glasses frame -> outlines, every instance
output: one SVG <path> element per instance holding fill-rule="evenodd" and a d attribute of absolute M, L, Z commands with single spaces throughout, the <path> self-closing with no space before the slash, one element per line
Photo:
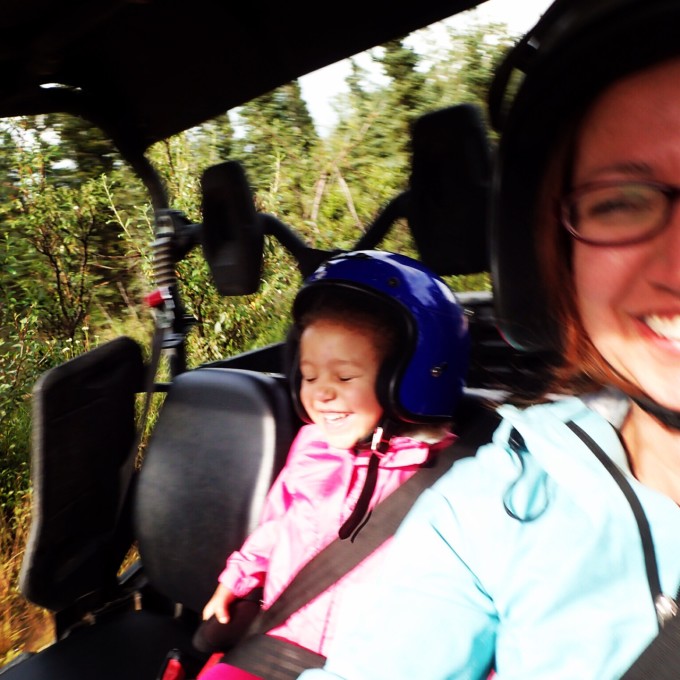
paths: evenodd
<path fill-rule="evenodd" d="M 680 186 L 665 183 L 651 180 L 605 180 L 583 184 L 562 197 L 558 203 L 558 216 L 560 223 L 574 239 L 589 245 L 605 247 L 635 245 L 652 239 L 667 228 L 670 224 L 674 208 L 680 198 Z M 644 234 L 633 239 L 622 239 L 602 241 L 589 239 L 580 234 L 571 223 L 570 218 L 571 211 L 574 201 L 583 195 L 595 190 L 604 188 L 621 186 L 630 185 L 651 187 L 659 190 L 666 198 L 666 209 L 662 220 L 654 227 Z"/>

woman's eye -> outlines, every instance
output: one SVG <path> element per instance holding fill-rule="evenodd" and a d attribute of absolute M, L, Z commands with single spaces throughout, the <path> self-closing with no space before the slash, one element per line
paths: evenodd
<path fill-rule="evenodd" d="M 664 197 L 657 190 L 644 186 L 629 186 L 621 188 L 610 188 L 597 191 L 582 198 L 582 213 L 584 219 L 599 220 L 605 220 L 609 218 L 620 219 L 639 219 L 655 213 L 664 208 Z"/>
<path fill-rule="evenodd" d="M 619 197 L 606 199 L 593 204 L 590 208 L 590 213 L 593 217 L 604 216 L 611 214 L 622 213 L 633 213 L 644 212 L 648 210 L 649 206 L 648 202 L 639 197 L 631 196 L 617 196 Z"/>

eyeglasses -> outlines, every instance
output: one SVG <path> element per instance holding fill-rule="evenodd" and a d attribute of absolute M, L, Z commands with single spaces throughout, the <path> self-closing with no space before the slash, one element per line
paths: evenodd
<path fill-rule="evenodd" d="M 613 246 L 632 245 L 649 240 L 665 229 L 669 224 L 674 205 L 680 196 L 680 187 L 651 181 L 632 181 L 615 180 L 589 183 L 580 187 L 562 199 L 559 206 L 561 223 L 577 240 L 596 246 Z"/>

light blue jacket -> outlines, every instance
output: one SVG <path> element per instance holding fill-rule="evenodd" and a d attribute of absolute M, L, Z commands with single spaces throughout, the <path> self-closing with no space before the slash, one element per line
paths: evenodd
<path fill-rule="evenodd" d="M 387 564 L 380 580 L 348 601 L 325 670 L 305 671 L 299 680 L 433 680 L 486 678 L 495 653 L 498 680 L 617 680 L 659 631 L 647 577 L 639 530 L 628 501 L 603 464 L 564 423 L 570 419 L 590 434 L 627 476 L 651 525 L 662 591 L 674 598 L 680 584 L 680 508 L 669 498 L 638 483 L 631 475 L 625 453 L 613 426 L 578 398 L 570 398 L 521 410 L 506 405 L 500 409 L 504 418 L 491 443 L 481 448 L 476 457 L 459 461 L 436 485 L 421 496 L 400 529 L 386 557 Z M 527 451 L 513 454 L 507 442 L 513 426 L 523 436 Z"/>

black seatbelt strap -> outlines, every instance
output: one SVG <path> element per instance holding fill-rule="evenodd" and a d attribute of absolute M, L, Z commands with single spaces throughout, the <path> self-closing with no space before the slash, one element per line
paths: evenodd
<path fill-rule="evenodd" d="M 613 478 L 623 493 L 630 506 L 636 521 L 642 544 L 649 587 L 652 600 L 656 607 L 659 600 L 662 595 L 654 546 L 650 527 L 643 509 L 637 496 L 623 473 L 596 442 L 582 429 L 572 421 L 566 423 L 567 427 L 579 437 L 594 454 Z"/>
<path fill-rule="evenodd" d="M 658 635 L 653 640 L 621 678 L 621 680 L 677 680 L 680 666 L 680 617 L 675 616 L 666 622 Z"/>
<path fill-rule="evenodd" d="M 499 421 L 499 417 L 494 410 L 484 407 L 472 419 L 465 429 L 460 429 L 456 441 L 433 458 L 432 464 L 423 467 L 373 509 L 370 519 L 352 541 L 336 539 L 307 563 L 268 609 L 259 613 L 249 630 L 249 634 L 266 632 L 280 625 L 293 613 L 323 592 L 366 558 L 393 534 L 417 498 L 452 466 L 456 460 L 474 455 L 481 444 L 488 442 Z"/>
<path fill-rule="evenodd" d="M 638 527 L 642 543 L 649 586 L 660 627 L 659 633 L 620 679 L 623 680 L 677 680 L 680 666 L 680 619 L 677 615 L 680 598 L 680 589 L 674 600 L 663 594 L 661 589 L 651 531 L 643 509 L 629 482 L 621 471 L 591 437 L 570 420 L 567 425 L 592 451 L 618 484 L 632 508 Z"/>

